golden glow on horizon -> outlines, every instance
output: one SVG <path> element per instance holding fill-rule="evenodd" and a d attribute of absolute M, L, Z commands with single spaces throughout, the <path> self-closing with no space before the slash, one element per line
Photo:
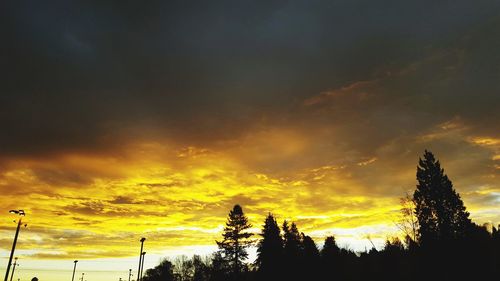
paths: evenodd
<path fill-rule="evenodd" d="M 20 241 L 20 249 L 31 249 L 29 258 L 70 259 L 75 256 L 85 259 L 134 256 L 136 251 L 128 246 L 143 235 L 148 236 L 148 244 L 153 253 L 160 253 L 167 249 L 214 246 L 214 240 L 219 239 L 229 209 L 236 203 L 241 204 L 254 227 L 257 233 L 267 212 L 275 213 L 280 222 L 284 219 L 295 221 L 301 230 L 320 242 L 325 236 L 335 234 L 341 245 L 357 248 L 366 243 L 366 235 L 381 241 L 397 233 L 394 224 L 398 220 L 399 198 L 414 185 L 413 165 L 402 168 L 390 176 L 392 182 L 386 184 L 374 182 L 371 173 L 389 166 L 381 157 L 361 157 L 350 164 L 320 166 L 276 173 L 253 170 L 242 161 L 235 161 L 242 155 L 250 159 L 257 146 L 262 146 L 263 139 L 268 139 L 265 158 L 252 161 L 274 161 L 277 154 L 288 156 L 302 153 L 305 140 L 298 138 L 287 146 L 280 146 L 289 140 L 264 133 L 253 140 L 244 141 L 249 151 L 241 152 L 238 148 L 216 151 L 207 148 L 183 147 L 157 142 L 140 142 L 129 146 L 124 154 L 117 156 L 70 153 L 41 160 L 33 159 L 17 159 L 7 162 L 0 178 L 1 201 L 5 214 L 9 208 L 23 208 L 27 211 L 29 227 L 23 234 Z M 499 188 L 486 185 L 472 192 L 462 192 L 470 211 L 483 221 L 498 220 L 500 216 L 491 206 L 485 205 L 481 198 L 499 199 Z M 9 247 L 12 226 L 8 220 L 2 220 L 2 248 Z"/>
<path fill-rule="evenodd" d="M 160 144 L 140 144 L 126 160 L 76 155 L 67 155 L 44 161 L 16 161 L 10 164 L 0 183 L 4 192 L 1 204 L 7 209 L 18 205 L 15 200 L 22 196 L 23 207 L 27 210 L 30 227 L 23 235 L 21 247 L 35 249 L 35 257 L 66 258 L 75 254 L 84 257 L 126 256 L 135 254 L 129 250 L 128 243 L 135 240 L 141 233 L 147 233 L 151 247 L 159 249 L 173 246 L 212 245 L 214 240 L 219 238 L 229 208 L 236 203 L 242 204 L 257 232 L 265 215 L 273 211 L 281 220 L 286 219 L 296 220 L 302 231 L 307 232 L 389 223 L 390 219 L 387 215 L 397 209 L 397 198 L 379 198 L 375 200 L 359 195 L 335 195 L 335 188 L 326 189 L 318 180 L 328 178 L 337 184 L 349 185 L 354 189 L 355 185 L 337 174 L 335 169 L 320 168 L 302 172 L 299 179 L 276 179 L 268 175 L 246 171 L 242 165 L 228 159 L 223 155 L 192 147 L 181 150 L 167 151 Z M 4 220 L 2 227 L 7 230 L 9 226 Z M 9 231 L 5 231 L 4 237 L 9 237 Z M 5 248 L 9 240 L 4 240 Z"/>

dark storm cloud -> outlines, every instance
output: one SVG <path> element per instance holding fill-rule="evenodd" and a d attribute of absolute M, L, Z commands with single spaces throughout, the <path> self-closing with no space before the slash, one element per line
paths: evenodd
<path fill-rule="evenodd" d="M 410 90 L 414 81 L 396 81 L 398 95 L 423 96 L 415 105 L 416 111 L 442 108 L 434 105 L 446 103 L 447 111 L 466 116 L 489 132 L 493 121 L 475 120 L 477 112 L 492 112 L 497 105 L 499 53 L 498 46 L 500 3 L 493 1 L 366 1 L 164 1 L 141 3 L 134 1 L 54 1 L 49 4 L 36 1 L 3 3 L 0 16 L 2 70 L 0 88 L 1 154 L 36 154 L 47 152 L 106 149 L 120 145 L 120 139 L 147 135 L 146 130 L 189 143 L 235 138 L 249 128 L 260 115 L 272 116 L 288 111 L 296 104 L 328 89 L 336 89 L 355 82 L 376 79 L 386 72 L 399 70 L 432 56 L 439 50 L 459 49 L 459 73 L 449 79 L 457 85 L 442 88 L 447 92 L 434 99 L 435 89 Z"/>

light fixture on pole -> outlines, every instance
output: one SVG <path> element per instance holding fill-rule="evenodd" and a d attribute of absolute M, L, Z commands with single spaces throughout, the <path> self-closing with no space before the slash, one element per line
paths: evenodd
<path fill-rule="evenodd" d="M 129 269 L 129 276 L 128 281 L 132 280 L 131 279 L 132 273 L 132 269 Z"/>
<path fill-rule="evenodd" d="M 143 237 L 140 239 L 141 245 L 141 246 L 139 258 L 138 272 L 137 277 L 137 281 L 140 281 L 141 273 L 141 265 L 142 259 L 143 247 L 144 241 L 147 239 Z M 5 281 L 7 281 L 6 279 Z"/>
<path fill-rule="evenodd" d="M 12 248 L 11 250 L 10 257 L 8 263 L 5 277 L 4 281 L 7 281 L 11 266 L 13 257 L 15 250 L 16 245 L 18 236 L 19 235 L 20 227 L 22 223 L 22 217 L 26 215 L 25 214 L 24 210 L 10 210 L 9 213 L 15 214 L 19 215 L 19 218 L 15 235 Z"/>

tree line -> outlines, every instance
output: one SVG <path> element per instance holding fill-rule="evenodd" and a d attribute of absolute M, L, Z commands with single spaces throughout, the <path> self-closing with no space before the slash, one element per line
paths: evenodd
<path fill-rule="evenodd" d="M 426 150 L 417 167 L 417 184 L 414 193 L 401 199 L 401 210 L 402 218 L 398 225 L 405 239 L 393 238 L 387 240 L 383 249 L 378 250 L 374 247 L 360 254 L 338 246 L 334 236 L 326 237 L 321 250 L 311 237 L 299 231 L 296 223 L 285 221 L 280 225 L 270 212 L 265 219 L 257 244 L 257 259 L 252 263 L 247 263 L 248 254 L 247 249 L 252 243 L 253 234 L 248 231 L 252 226 L 245 215 L 241 206 L 236 204 L 229 213 L 221 241 L 216 241 L 219 250 L 207 258 L 196 255 L 191 258 L 181 256 L 172 261 L 164 258 L 157 267 L 146 270 L 144 281 L 184 281 L 295 280 L 500 280 L 500 228 L 481 226 L 471 221 L 470 216 L 460 196 L 438 161 L 431 152 Z"/>

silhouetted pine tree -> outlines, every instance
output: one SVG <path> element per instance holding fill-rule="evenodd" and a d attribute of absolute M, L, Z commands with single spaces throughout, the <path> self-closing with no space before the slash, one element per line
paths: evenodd
<path fill-rule="evenodd" d="M 277 277 L 281 269 L 281 263 L 283 256 L 283 240 L 280 233 L 280 229 L 273 215 L 269 213 L 265 220 L 262 230 L 261 234 L 262 238 L 259 242 L 257 252 L 258 256 L 256 262 L 259 267 L 260 277 L 269 279 L 273 276 Z"/>
<path fill-rule="evenodd" d="M 334 236 L 328 236 L 325 240 L 323 247 L 320 253 L 321 255 L 322 260 L 323 260 L 327 263 L 334 263 L 338 258 L 340 254 L 340 249 L 337 245 Z"/>
<path fill-rule="evenodd" d="M 448 240 L 454 238 L 464 237 L 470 227 L 471 223 L 468 213 L 459 195 L 453 188 L 452 182 L 448 178 L 441 167 L 439 161 L 435 160 L 434 156 L 430 151 L 425 151 L 424 158 L 419 160 L 419 164 L 417 168 L 417 178 L 418 182 L 414 197 L 416 207 L 415 212 L 418 220 L 420 241 L 424 243 L 431 241 L 442 240 Z"/>
<path fill-rule="evenodd" d="M 320 253 L 313 239 L 309 236 L 305 235 L 302 232 L 302 239 L 303 257 L 315 263 L 319 262 Z"/>
<path fill-rule="evenodd" d="M 384 247 L 379 258 L 380 259 L 378 262 L 379 271 L 383 271 L 383 274 L 381 274 L 385 279 L 389 279 L 391 275 L 399 280 L 404 280 L 405 277 L 403 269 L 407 269 L 407 265 L 404 262 L 405 254 L 405 250 L 404 245 L 399 238 L 396 237 L 391 239 L 387 239 Z"/>
<path fill-rule="evenodd" d="M 284 251 L 285 255 L 289 258 L 296 259 L 299 257 L 301 250 L 302 245 L 301 236 L 295 223 L 292 222 L 291 226 L 289 228 L 287 220 L 286 222 L 285 220 L 283 224 L 284 240 Z"/>
<path fill-rule="evenodd" d="M 337 280 L 348 280 L 348 274 L 351 274 L 352 272 L 351 268 L 355 267 L 354 260 L 355 262 L 357 258 L 355 254 L 345 249 L 340 249 L 336 243 L 334 236 L 328 236 L 325 240 L 323 247 L 320 252 L 323 276 L 327 276 L 333 272 L 338 276 Z"/>
<path fill-rule="evenodd" d="M 340 249 L 336 244 L 334 236 L 328 236 L 325 240 L 322 248 L 320 252 L 321 261 L 321 265 L 323 273 L 323 275 L 328 274 L 332 269 L 333 268 L 337 268 L 339 267 L 340 257 Z"/>
<path fill-rule="evenodd" d="M 229 213 L 223 235 L 223 242 L 216 241 L 220 251 L 224 254 L 224 258 L 230 263 L 234 275 L 236 276 L 240 273 L 243 266 L 243 261 L 247 259 L 248 255 L 246 249 L 251 243 L 248 238 L 250 238 L 253 234 L 244 231 L 252 227 L 244 213 L 240 205 L 235 205 Z"/>
<path fill-rule="evenodd" d="M 284 233 L 284 256 L 283 260 L 286 265 L 287 270 L 285 274 L 285 279 L 293 280 L 300 279 L 300 274 L 303 268 L 303 264 L 301 262 L 302 247 L 302 243 L 301 236 L 295 223 L 292 222 L 291 226 L 288 226 L 288 222 L 284 221 L 282 229 Z"/>
<path fill-rule="evenodd" d="M 302 251 L 301 260 L 303 265 L 302 272 L 302 280 L 309 278 L 312 278 L 313 280 L 317 280 L 319 276 L 320 254 L 318 249 L 313 239 L 309 236 L 302 234 Z"/>

